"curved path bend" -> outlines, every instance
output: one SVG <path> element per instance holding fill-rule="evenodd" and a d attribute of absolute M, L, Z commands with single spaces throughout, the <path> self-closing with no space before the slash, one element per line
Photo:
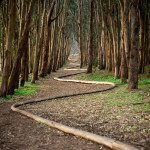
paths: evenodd
<path fill-rule="evenodd" d="M 79 74 L 85 72 L 85 69 L 78 69 L 75 67 L 68 67 L 68 69 L 65 69 L 61 72 L 63 72 L 61 76 L 54 77 L 54 78 L 53 82 L 57 82 L 56 83 L 60 82 L 64 83 L 64 87 L 58 87 L 61 89 L 57 89 L 61 91 L 66 90 L 65 87 L 68 86 L 71 92 L 63 92 L 60 94 L 57 93 L 52 96 L 46 97 L 47 98 L 34 99 L 22 102 L 19 102 L 11 106 L 11 109 L 14 111 L 24 115 L 35 120 L 36 121 L 44 124 L 70 134 L 84 138 L 105 146 L 115 150 L 136 150 L 138 149 L 132 146 L 115 140 L 102 136 L 98 135 L 88 132 L 71 127 L 55 122 L 51 120 L 46 119 L 42 117 L 31 113 L 26 110 L 21 109 L 21 106 L 24 106 L 28 104 L 32 104 L 36 105 L 36 103 L 52 100 L 57 99 L 63 98 L 80 95 L 101 92 L 113 89 L 116 85 L 114 83 L 106 82 L 86 81 L 80 80 L 76 80 L 68 79 L 68 77 Z M 82 83 L 82 87 L 81 85 Z"/>

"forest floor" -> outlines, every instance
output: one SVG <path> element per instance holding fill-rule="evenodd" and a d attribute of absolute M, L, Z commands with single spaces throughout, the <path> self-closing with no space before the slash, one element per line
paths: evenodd
<path fill-rule="evenodd" d="M 120 85 L 114 89 L 110 91 L 87 95 L 76 96 L 69 98 L 58 99 L 39 103 L 32 105 L 27 105 L 21 108 L 48 119 L 70 126 L 87 131 L 112 138 L 118 140 L 137 146 L 140 150 L 144 149 L 147 150 L 150 146 L 150 132 L 149 128 L 150 126 L 149 95 L 150 91 L 146 89 L 145 91 L 141 90 L 140 93 L 131 92 L 127 91 L 124 85 Z M 38 123 L 26 117 L 14 112 L 10 110 L 11 105 L 18 101 L 23 101 L 31 99 L 35 99 L 40 97 L 57 96 L 94 90 L 107 88 L 109 85 L 103 85 L 96 86 L 84 84 L 74 83 L 69 83 L 57 81 L 53 79 L 54 76 L 58 76 L 66 74 L 81 72 L 82 71 L 64 71 L 61 68 L 57 73 L 53 73 L 51 76 L 47 76 L 46 79 L 41 79 L 37 84 L 37 92 L 31 95 L 25 96 L 14 96 L 11 100 L 7 101 L 1 100 L 0 105 L 0 149 L 3 150 L 50 150 L 100 150 L 98 149 L 109 150 L 101 145 L 67 134 L 46 126 Z M 87 76 L 83 74 L 72 78 L 78 79 Z M 123 93 L 126 92 L 126 95 Z"/>

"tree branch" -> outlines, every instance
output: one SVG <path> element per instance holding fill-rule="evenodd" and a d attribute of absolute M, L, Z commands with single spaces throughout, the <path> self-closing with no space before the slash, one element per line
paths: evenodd
<path fill-rule="evenodd" d="M 49 27 L 52 21 L 51 20 L 52 14 L 53 16 L 54 9 L 56 2 L 53 0 L 52 3 L 52 5 L 49 11 L 47 20 L 48 24 Z"/>
<path fill-rule="evenodd" d="M 63 5 L 61 9 L 62 10 L 60 10 L 56 16 L 56 18 L 55 16 L 52 20 L 51 18 L 51 22 L 55 21 L 59 16 L 63 10 Z"/>

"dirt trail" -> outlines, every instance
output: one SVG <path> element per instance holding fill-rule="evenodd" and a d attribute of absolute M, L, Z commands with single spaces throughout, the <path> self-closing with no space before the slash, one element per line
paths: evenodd
<path fill-rule="evenodd" d="M 0 150 L 98 150 L 100 149 L 107 150 L 109 149 L 102 146 L 80 138 L 71 135 L 65 134 L 59 131 L 38 123 L 28 118 L 17 113 L 11 111 L 10 109 L 11 105 L 15 102 L 7 102 L 0 104 Z M 70 71 L 63 71 L 63 68 L 56 73 L 54 73 L 50 76 L 49 76 L 44 80 L 42 82 L 39 86 L 39 91 L 35 94 L 31 96 L 21 96 L 19 100 L 20 101 L 36 98 L 52 96 L 69 94 L 74 93 L 88 91 L 93 90 L 97 90 L 97 88 L 105 88 L 109 85 L 106 85 L 106 87 L 100 85 L 98 86 L 90 86 L 85 84 L 71 83 L 60 82 L 53 79 L 54 76 L 59 76 L 63 74 L 64 75 L 69 73 L 70 75 Z M 76 73 L 81 71 L 71 71 L 71 73 Z M 18 101 L 18 98 L 14 98 L 14 101 Z"/>

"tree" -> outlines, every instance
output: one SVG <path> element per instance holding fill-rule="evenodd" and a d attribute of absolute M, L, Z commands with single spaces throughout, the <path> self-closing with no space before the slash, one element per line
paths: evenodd
<path fill-rule="evenodd" d="M 135 0 L 133 0 L 132 3 L 131 9 L 130 12 L 131 17 L 132 15 L 131 22 L 131 49 L 130 53 L 129 68 L 129 83 L 128 88 L 131 89 L 137 89 L 138 87 L 138 62 L 139 46 L 139 16 L 138 12 L 139 12 L 138 8 L 139 4 L 139 1 Z"/>
<path fill-rule="evenodd" d="M 11 74 L 8 88 L 8 94 L 14 94 L 14 92 L 16 85 L 17 77 L 18 77 L 17 75 L 19 71 L 18 65 L 21 64 L 21 59 L 23 55 L 25 49 L 23 48 L 25 47 L 28 40 L 29 33 L 31 20 L 32 10 L 33 10 L 34 0 L 31 0 L 29 4 L 29 6 L 28 11 L 26 15 L 26 19 L 23 32 L 22 35 L 22 37 L 20 39 L 19 45 L 16 58 L 14 64 Z"/>
<path fill-rule="evenodd" d="M 90 28 L 89 43 L 89 58 L 87 70 L 87 73 L 92 73 L 93 59 L 94 45 L 94 23 L 95 11 L 94 7 L 95 9 L 95 0 L 91 0 L 90 3 L 90 9 L 91 7 L 90 12 L 91 12 L 90 15 Z"/>
<path fill-rule="evenodd" d="M 44 23 L 46 15 L 46 0 L 43 5 L 44 5 L 43 8 L 43 12 L 41 18 L 41 23 L 40 32 L 39 30 L 40 34 L 41 35 L 37 34 L 39 36 L 39 40 L 37 40 L 37 47 L 35 57 L 34 67 L 33 72 L 32 79 L 32 83 L 35 83 L 36 79 L 37 81 L 38 79 L 39 66 L 41 53 L 43 46 L 44 31 Z"/>
<path fill-rule="evenodd" d="M 47 74 L 48 61 L 49 51 L 49 41 L 51 34 L 51 24 L 54 20 L 53 21 L 52 16 L 54 11 L 55 1 L 52 1 L 52 3 L 50 9 L 48 13 L 46 25 L 45 36 L 44 52 L 43 55 L 43 63 L 41 71 L 40 77 L 45 77 Z"/>
<path fill-rule="evenodd" d="M 7 32 L 6 43 L 5 59 L 4 65 L 5 63 L 3 70 L 2 81 L 0 93 L 1 96 L 5 96 L 7 95 L 8 83 L 9 78 L 11 70 L 11 66 L 10 63 L 11 65 L 12 53 L 13 43 L 14 35 L 15 27 L 16 11 L 16 0 L 10 0 L 12 1 L 8 1 L 8 6 L 7 6 L 10 11 L 8 26 Z"/>
<path fill-rule="evenodd" d="M 84 57 L 83 54 L 84 56 L 83 47 L 83 39 L 82 41 L 83 37 L 82 39 L 83 34 L 82 36 L 83 31 L 82 28 L 83 24 L 82 19 L 82 1 L 80 0 L 77 1 L 78 7 L 78 18 L 77 22 L 78 26 L 78 41 L 80 52 L 80 67 L 81 69 L 84 65 L 84 64 L 83 60 L 84 62 L 83 57 Z"/>

